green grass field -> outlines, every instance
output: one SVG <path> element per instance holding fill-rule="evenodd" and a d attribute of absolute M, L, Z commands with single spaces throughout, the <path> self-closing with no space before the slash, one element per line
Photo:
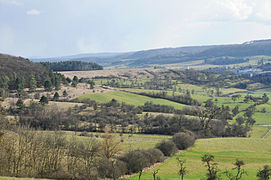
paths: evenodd
<path fill-rule="evenodd" d="M 120 135 L 120 133 L 112 133 L 112 135 L 116 137 L 115 138 L 117 142 L 121 142 L 120 145 L 122 151 L 125 152 L 131 150 L 141 149 L 145 149 L 154 148 L 156 144 L 164 140 L 171 138 L 173 136 L 165 135 L 159 135 L 139 134 L 124 134 Z M 80 139 L 77 140 L 86 141 L 92 137 L 98 137 L 97 140 L 102 140 L 101 136 L 105 135 L 103 134 L 105 133 L 93 132 L 89 132 L 88 131 L 87 136 L 80 136 L 81 132 L 65 131 L 61 131 L 66 134 L 67 139 L 69 139 L 73 136 L 75 136 Z M 39 131 L 42 133 L 53 133 L 53 131 Z"/>
<path fill-rule="evenodd" d="M 148 101 L 152 101 L 155 104 L 160 104 L 172 106 L 177 109 L 180 109 L 184 107 L 185 105 L 174 102 L 167 100 L 156 98 L 152 98 L 135 94 L 126 92 L 116 91 L 111 91 L 113 92 L 101 93 L 96 93 L 84 95 L 77 98 L 77 99 L 81 100 L 86 99 L 94 100 L 100 103 L 105 103 L 111 101 L 112 99 L 116 99 L 117 101 L 122 102 L 136 106 L 140 106 L 145 104 L 144 103 Z"/>
<path fill-rule="evenodd" d="M 212 139 L 203 139 L 197 140 L 194 146 L 187 151 L 181 152 L 177 155 L 169 159 L 165 162 L 155 167 L 155 169 L 159 169 L 158 175 L 163 179 L 169 179 L 176 180 L 181 178 L 178 175 L 178 165 L 175 157 L 186 159 L 186 166 L 188 172 L 184 179 L 198 180 L 204 177 L 206 172 L 206 168 L 201 161 L 202 154 L 209 153 L 215 155 L 215 160 L 218 164 L 218 168 L 222 171 L 220 172 L 222 179 L 226 179 L 225 176 L 221 172 L 226 170 L 230 170 L 234 167 L 232 163 L 237 159 L 242 160 L 246 163 L 244 167 L 248 173 L 241 179 L 248 180 L 256 180 L 256 174 L 258 169 L 263 167 L 266 164 L 271 166 L 271 139 L 251 138 L 214 138 Z M 153 168 L 143 173 L 142 178 L 145 180 L 152 179 Z M 136 174 L 135 176 L 126 179 L 136 180 L 138 177 Z"/>
<path fill-rule="evenodd" d="M 122 139 L 122 141 L 120 144 L 120 145 L 122 152 L 126 152 L 130 150 L 154 148 L 156 144 L 162 141 L 163 140 L 171 138 L 171 136 L 160 135 L 156 135 L 138 134 L 123 134 L 121 137 L 119 133 L 117 133 L 115 134 L 116 140 L 120 142 Z M 95 134 L 103 135 L 103 133 L 97 133 Z M 89 137 L 84 137 L 80 136 L 79 138 L 87 138 Z"/>

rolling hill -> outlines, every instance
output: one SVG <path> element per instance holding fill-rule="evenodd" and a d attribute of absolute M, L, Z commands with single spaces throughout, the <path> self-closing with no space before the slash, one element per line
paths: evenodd
<path fill-rule="evenodd" d="M 104 66 L 114 66 L 137 67 L 148 67 L 152 65 L 170 64 L 187 62 L 199 60 L 205 60 L 205 62 L 211 62 L 215 59 L 215 64 L 223 65 L 226 57 L 232 61 L 225 64 L 235 64 L 241 62 L 239 58 L 245 58 L 255 56 L 271 56 L 271 39 L 266 40 L 259 40 L 251 41 L 240 44 L 219 45 L 201 46 L 192 46 L 173 48 L 167 48 L 147 50 L 133 52 L 121 53 L 90 54 L 86 54 L 66 57 L 61 57 L 42 59 L 30 59 L 36 61 L 58 61 L 69 60 L 82 61 L 93 62 L 98 63 Z M 217 61 L 223 61 L 223 63 L 217 63 Z"/>
<path fill-rule="evenodd" d="M 9 55 L 4 54 L 0 54 L 0 75 L 5 75 L 9 77 L 13 77 L 13 75 L 15 72 L 18 77 L 23 77 L 28 76 L 32 74 L 41 74 L 47 70 L 44 66 L 38 63 L 34 63 L 27 59 L 21 57 L 17 57 Z"/>

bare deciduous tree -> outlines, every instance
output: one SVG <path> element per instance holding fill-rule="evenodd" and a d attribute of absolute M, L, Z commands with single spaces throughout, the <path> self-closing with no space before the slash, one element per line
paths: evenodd
<path fill-rule="evenodd" d="M 180 167 L 178 172 L 181 178 L 181 180 L 183 180 L 185 174 L 187 173 L 185 165 L 184 165 L 186 161 L 185 160 L 178 157 L 176 159 Z"/>

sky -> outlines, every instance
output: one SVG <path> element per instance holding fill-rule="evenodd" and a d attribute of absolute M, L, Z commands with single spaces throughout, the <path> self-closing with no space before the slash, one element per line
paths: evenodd
<path fill-rule="evenodd" d="M 158 48 L 203 45 L 242 43 L 250 40 L 271 39 L 271 0 L 0 0 L 0 53 L 26 57 L 48 57 L 63 56 L 84 53 L 115 52 L 123 52 Z"/>

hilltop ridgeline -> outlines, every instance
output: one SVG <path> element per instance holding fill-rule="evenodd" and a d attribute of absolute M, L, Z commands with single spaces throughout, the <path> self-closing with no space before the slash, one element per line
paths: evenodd
<path fill-rule="evenodd" d="M 256 40 L 239 44 L 221 45 L 199 46 L 192 46 L 173 48 L 166 48 L 147 50 L 133 52 L 123 53 L 114 53 L 108 54 L 103 56 L 98 54 L 95 55 L 89 54 L 65 57 L 32 59 L 34 61 L 40 62 L 44 62 L 51 61 L 49 62 L 66 61 L 81 61 L 98 63 L 104 66 L 114 66 L 137 67 L 148 67 L 152 65 L 172 64 L 177 63 L 188 62 L 198 60 L 204 60 L 204 64 L 226 65 L 231 64 L 235 64 L 247 61 L 247 57 L 258 56 L 271 56 L 271 40 Z"/>

